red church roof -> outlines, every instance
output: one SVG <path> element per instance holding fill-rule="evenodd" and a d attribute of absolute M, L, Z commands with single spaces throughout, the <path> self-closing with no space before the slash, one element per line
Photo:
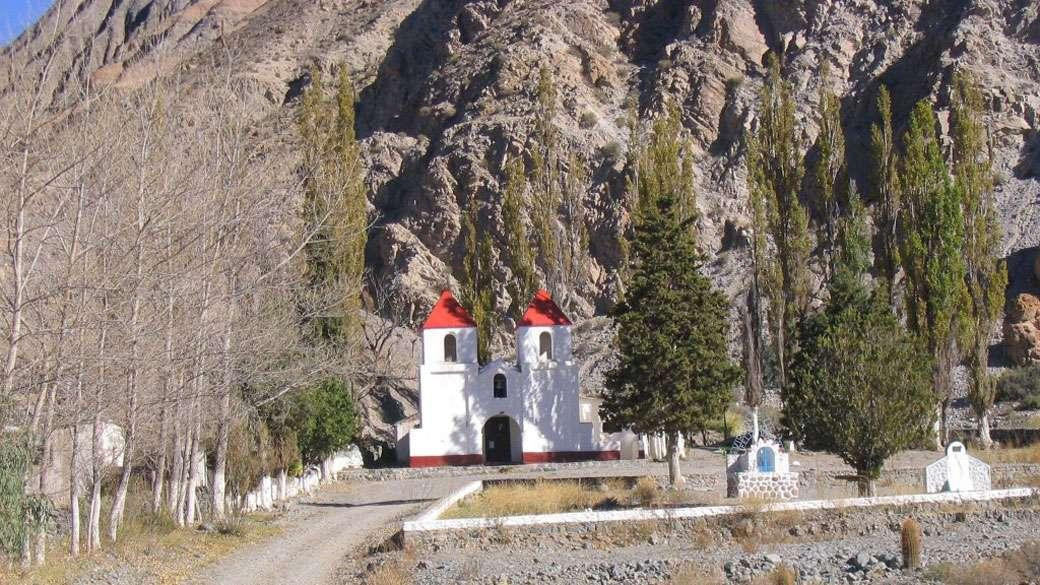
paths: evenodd
<path fill-rule="evenodd" d="M 570 325 L 573 324 L 552 299 L 550 293 L 545 290 L 539 290 L 535 295 L 523 316 L 516 326 L 520 327 L 545 326 Z"/>
<path fill-rule="evenodd" d="M 468 327 L 476 327 L 476 324 L 470 315 L 455 298 L 450 290 L 444 290 L 423 325 L 422 329 Z"/>

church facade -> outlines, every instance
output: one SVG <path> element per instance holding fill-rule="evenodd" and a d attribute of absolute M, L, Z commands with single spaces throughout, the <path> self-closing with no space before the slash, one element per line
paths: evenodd
<path fill-rule="evenodd" d="M 571 352 L 571 322 L 545 290 L 538 292 L 519 321 L 515 330 L 516 363 L 498 359 L 482 366 L 477 362 L 477 325 L 449 290 L 443 292 L 422 327 L 422 351 L 419 369 L 419 415 L 416 426 L 399 430 L 399 448 L 407 448 L 409 466 L 415 467 L 454 465 L 529 463 L 620 459 L 620 448 L 612 437 L 603 433 L 596 400 L 579 396 L 579 371 Z"/>

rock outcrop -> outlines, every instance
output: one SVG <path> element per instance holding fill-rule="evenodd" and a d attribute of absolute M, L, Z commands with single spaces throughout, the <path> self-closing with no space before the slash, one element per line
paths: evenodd
<path fill-rule="evenodd" d="M 633 140 L 625 118 L 633 105 L 648 119 L 669 103 L 679 104 L 695 147 L 700 236 L 712 278 L 735 300 L 747 284 L 746 238 L 738 236 L 747 222 L 743 135 L 754 123 L 765 52 L 783 52 L 785 76 L 794 86 L 807 145 L 814 139 L 820 62 L 829 62 L 833 87 L 841 96 L 850 168 L 862 192 L 871 198 L 869 134 L 878 87 L 885 85 L 892 91 L 896 126 L 902 128 L 915 101 L 930 98 L 946 121 L 953 69 L 969 69 L 985 88 L 997 181 L 996 196 L 1007 255 L 1040 244 L 1040 41 L 1040 8 L 1034 0 L 828 0 L 820 2 L 725 0 L 64 0 L 1 53 L 21 70 L 49 73 L 42 79 L 57 108 L 75 101 L 80 81 L 130 88 L 177 71 L 188 88 L 228 70 L 252 83 L 241 99 L 257 104 L 259 137 L 275 137 L 290 163 L 295 155 L 290 114 L 314 64 L 327 71 L 345 62 L 359 85 L 358 130 L 364 146 L 375 223 L 366 257 L 374 275 L 395 285 L 419 319 L 444 283 L 451 283 L 462 259 L 461 213 L 474 201 L 482 227 L 504 251 L 501 199 L 504 160 L 515 155 L 530 156 L 538 68 L 549 67 L 559 88 L 556 121 L 565 149 L 581 154 L 590 164 L 591 178 L 583 200 L 591 257 L 568 309 L 576 319 L 604 314 L 617 294 L 620 231 L 628 221 L 623 200 L 626 153 Z M 1036 340 L 1036 329 L 1022 321 L 1007 326 L 1017 348 Z M 504 281 L 508 269 L 499 261 L 494 275 Z M 504 292 L 498 308 L 504 312 L 511 302 Z M 9 83 L 0 72 L 0 92 Z"/>

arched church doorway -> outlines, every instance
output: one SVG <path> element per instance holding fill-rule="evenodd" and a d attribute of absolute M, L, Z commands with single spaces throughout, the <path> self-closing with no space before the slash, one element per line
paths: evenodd
<path fill-rule="evenodd" d="M 513 443 L 519 441 L 519 429 L 508 416 L 496 416 L 488 419 L 483 428 L 483 450 L 485 463 L 493 464 L 514 463 L 513 454 Z"/>

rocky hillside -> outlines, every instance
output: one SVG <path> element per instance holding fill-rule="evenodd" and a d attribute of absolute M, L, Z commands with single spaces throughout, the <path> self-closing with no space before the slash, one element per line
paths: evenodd
<path fill-rule="evenodd" d="M 897 126 L 903 124 L 915 100 L 932 98 L 945 122 L 953 66 L 968 68 L 982 82 L 992 111 L 990 126 L 999 181 L 997 193 L 1014 292 L 1040 287 L 1031 274 L 1032 254 L 1040 239 L 1040 6 L 1031 0 L 58 0 L 48 15 L 2 52 L 17 68 L 39 73 L 57 108 L 76 102 L 83 80 L 99 86 L 132 87 L 177 74 L 188 87 L 227 73 L 248 79 L 252 89 L 240 97 L 257 105 L 259 135 L 277 141 L 288 157 L 294 156 L 291 113 L 313 63 L 327 71 L 345 62 L 361 87 L 357 128 L 364 142 L 374 228 L 367 259 L 375 274 L 395 283 L 415 320 L 420 318 L 461 261 L 460 211 L 476 198 L 483 226 L 503 245 L 500 198 L 504 159 L 529 151 L 538 67 L 549 66 L 559 87 L 556 123 L 568 148 L 589 160 L 593 178 L 585 197 L 592 261 L 577 296 L 568 303 L 576 318 L 603 314 L 615 293 L 619 227 L 626 221 L 621 196 L 629 137 L 625 109 L 635 103 L 645 119 L 655 116 L 665 102 L 678 103 L 695 145 L 700 230 L 714 279 L 735 298 L 745 283 L 747 266 L 742 229 L 747 222 L 743 132 L 755 123 L 755 103 L 767 51 L 783 52 L 785 76 L 794 84 L 811 143 L 821 60 L 828 60 L 837 91 L 842 95 L 850 166 L 862 189 L 869 194 L 867 142 L 877 90 L 883 83 L 892 91 Z"/>

